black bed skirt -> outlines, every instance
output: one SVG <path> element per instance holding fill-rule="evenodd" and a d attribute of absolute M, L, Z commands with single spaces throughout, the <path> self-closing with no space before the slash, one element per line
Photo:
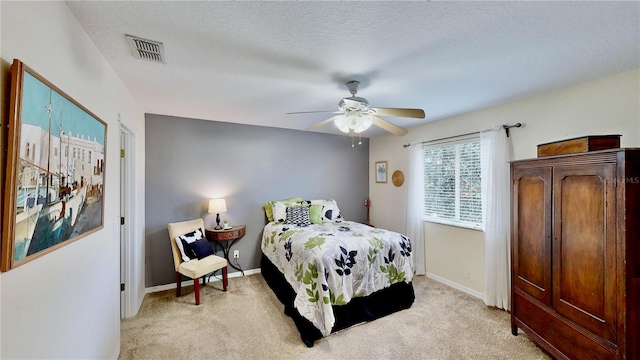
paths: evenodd
<path fill-rule="evenodd" d="M 335 322 L 332 332 L 340 330 L 361 322 L 370 321 L 410 307 L 414 303 L 415 296 L 412 283 L 400 282 L 365 297 L 353 298 L 348 304 L 339 306 L 335 305 L 332 306 L 335 318 Z M 322 338 L 321 332 L 308 320 L 300 315 L 294 306 L 295 292 L 284 276 L 266 256 L 262 253 L 261 267 L 262 276 L 284 306 L 284 313 L 292 318 L 300 334 L 302 340 L 308 347 L 312 347 L 315 340 Z"/>

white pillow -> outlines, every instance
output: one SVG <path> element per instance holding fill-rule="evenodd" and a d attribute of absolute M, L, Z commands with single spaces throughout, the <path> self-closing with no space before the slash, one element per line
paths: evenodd
<path fill-rule="evenodd" d="M 342 220 L 343 218 L 337 205 L 337 202 L 333 199 L 316 199 L 307 201 L 311 205 L 321 205 L 322 207 L 321 212 L 321 216 L 322 222 L 333 222 L 338 220 Z"/>
<path fill-rule="evenodd" d="M 301 206 L 301 202 L 283 201 L 269 201 L 272 207 L 273 217 L 273 221 L 278 222 L 282 222 L 282 223 L 286 222 L 287 216 L 286 210 L 288 207 Z"/>

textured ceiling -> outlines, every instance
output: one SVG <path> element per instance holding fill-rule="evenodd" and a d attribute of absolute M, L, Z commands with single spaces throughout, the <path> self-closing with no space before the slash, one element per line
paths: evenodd
<path fill-rule="evenodd" d="M 640 67 L 640 2 L 243 2 L 69 1 L 68 5 L 109 63 L 147 113 L 298 129 L 303 129 L 327 118 L 330 114 L 285 115 L 289 112 L 336 109 L 339 99 L 350 95 L 344 82 L 353 79 L 363 82 L 357 95 L 367 98 L 373 107 L 423 108 L 427 119 L 384 118 L 402 127 L 412 126 Z M 124 35 L 129 34 L 165 43 L 166 65 L 133 58 Z M 339 133 L 331 123 L 315 131 Z M 385 131 L 371 128 L 362 135 L 374 136 Z"/>

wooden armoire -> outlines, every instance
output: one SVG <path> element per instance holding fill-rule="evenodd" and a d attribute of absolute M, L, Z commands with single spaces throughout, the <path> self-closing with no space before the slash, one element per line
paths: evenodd
<path fill-rule="evenodd" d="M 511 316 L 512 334 L 517 335 L 519 328 L 557 359 L 640 359 L 640 149 L 613 149 L 516 161 L 511 163 L 512 188 L 511 198 L 512 212 L 511 256 L 512 264 L 512 308 Z"/>

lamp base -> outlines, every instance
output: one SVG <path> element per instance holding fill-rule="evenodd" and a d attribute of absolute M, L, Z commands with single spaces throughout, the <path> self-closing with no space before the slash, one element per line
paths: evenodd
<path fill-rule="evenodd" d="M 216 217 L 216 226 L 214 228 L 215 230 L 219 230 L 223 228 L 220 225 L 220 219 L 219 212 Z"/>

